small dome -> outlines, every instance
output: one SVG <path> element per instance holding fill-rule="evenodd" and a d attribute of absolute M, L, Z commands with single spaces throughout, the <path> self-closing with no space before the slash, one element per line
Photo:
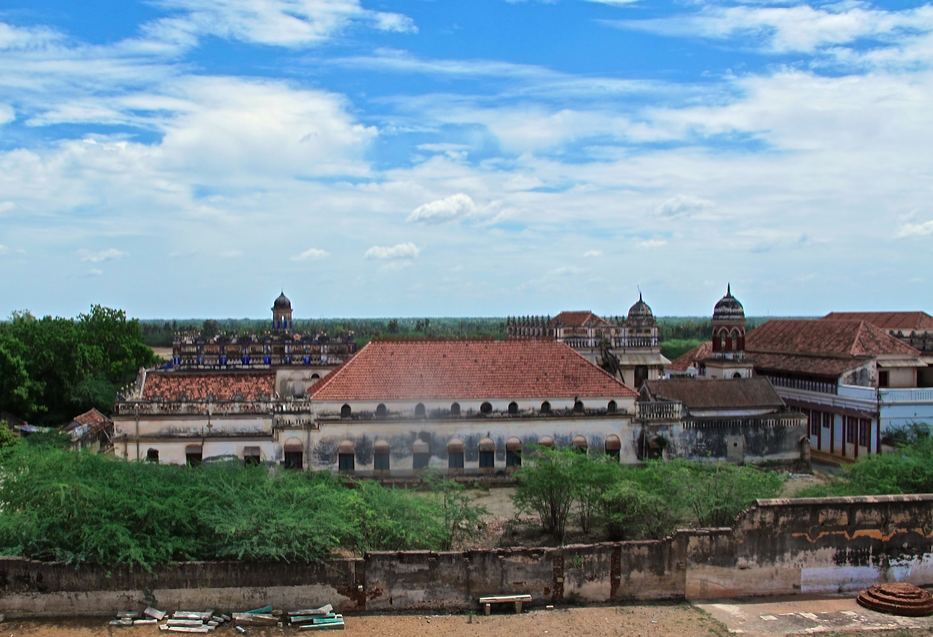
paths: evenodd
<path fill-rule="evenodd" d="M 289 299 L 285 296 L 283 291 L 278 298 L 274 301 L 273 309 L 291 309 L 291 304 Z"/>
<path fill-rule="evenodd" d="M 727 320 L 740 319 L 744 319 L 745 315 L 743 306 L 736 298 L 731 295 L 731 283 L 727 288 L 727 294 L 715 304 L 713 316 L 713 320 L 720 319 Z"/>
<path fill-rule="evenodd" d="M 639 295 L 639 299 L 628 311 L 628 320 L 639 319 L 641 320 L 653 318 L 653 313 L 650 307 L 643 301 L 641 293 Z"/>

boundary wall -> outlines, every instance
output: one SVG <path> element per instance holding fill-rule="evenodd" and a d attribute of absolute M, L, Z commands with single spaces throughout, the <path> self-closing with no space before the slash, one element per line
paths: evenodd
<path fill-rule="evenodd" d="M 167 610 L 214 608 L 240 610 L 268 605 L 288 609 L 332 603 L 340 612 L 391 611 L 460 611 L 479 608 L 478 597 L 501 594 L 531 594 L 531 605 L 618 602 L 632 600 L 695 599 L 816 593 L 850 593 L 880 582 L 908 582 L 923 586 L 933 585 L 933 494 L 870 497 L 761 500 L 740 515 L 732 528 L 682 530 L 663 540 L 573 545 L 556 548 L 524 548 L 454 552 L 375 552 L 362 558 L 334 559 L 320 564 L 221 562 L 177 563 L 145 569 L 81 567 L 0 557 L 0 611 L 9 617 L 85 615 L 107 615 L 151 605 Z"/>

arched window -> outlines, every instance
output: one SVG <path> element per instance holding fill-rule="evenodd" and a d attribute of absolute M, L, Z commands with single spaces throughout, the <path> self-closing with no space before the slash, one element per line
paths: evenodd
<path fill-rule="evenodd" d="M 351 405 L 345 404 L 341 407 L 341 418 L 350 418 L 351 416 L 352 410 L 350 406 Z"/>
<path fill-rule="evenodd" d="M 508 408 L 508 412 L 510 415 L 514 415 L 518 414 L 518 404 L 514 401 L 509 403 Z"/>
<path fill-rule="evenodd" d="M 492 407 L 491 403 L 487 402 L 483 402 L 480 407 L 480 412 L 483 414 L 490 414 L 492 411 Z"/>
<path fill-rule="evenodd" d="M 613 434 L 606 437 L 605 446 L 606 455 L 616 460 L 620 459 L 621 442 L 619 437 Z"/>
<path fill-rule="evenodd" d="M 742 378 L 742 376 L 740 372 L 735 372 L 733 375 L 733 379 L 738 379 Z"/>
<path fill-rule="evenodd" d="M 480 440 L 478 445 L 479 451 L 479 467 L 489 469 L 494 468 L 495 464 L 495 443 L 490 437 L 485 437 Z"/>
<path fill-rule="evenodd" d="M 159 463 L 159 449 L 149 448 L 147 451 L 146 459 L 148 462 Z"/>
<path fill-rule="evenodd" d="M 201 465 L 202 459 L 202 447 L 199 445 L 189 445 L 185 447 L 186 464 L 193 467 Z"/>
<path fill-rule="evenodd" d="M 573 409 L 574 413 L 583 413 L 585 406 L 584 408 L 584 403 L 581 401 L 577 400 L 574 404 L 574 405 Z"/>
<path fill-rule="evenodd" d="M 424 403 L 418 403 L 415 407 L 415 417 L 425 417 L 426 410 Z"/>
<path fill-rule="evenodd" d="M 538 444 L 543 447 L 554 448 L 555 444 L 553 437 L 546 435 L 539 438 Z"/>
<path fill-rule="evenodd" d="M 450 415 L 453 416 L 459 416 L 461 412 L 461 408 L 459 403 L 455 402 L 451 405 L 450 410 Z"/>
<path fill-rule="evenodd" d="M 547 414 L 551 413 L 551 405 L 548 401 L 544 401 L 541 406 L 540 411 L 542 413 Z"/>
<path fill-rule="evenodd" d="M 588 444 L 586 438 L 582 435 L 576 435 L 572 440 L 572 446 L 574 450 L 580 453 L 587 454 Z"/>
<path fill-rule="evenodd" d="M 516 437 L 510 437 L 506 442 L 506 467 L 521 467 L 521 461 L 522 443 L 520 439 Z"/>
<path fill-rule="evenodd" d="M 607 411 L 611 413 L 612 413 L 616 412 L 618 408 L 617 405 L 616 401 L 612 400 L 608 403 L 607 407 Z"/>
<path fill-rule="evenodd" d="M 285 469 L 299 470 L 303 469 L 303 445 L 297 438 L 290 438 L 284 446 L 284 458 L 283 465 Z"/>
<path fill-rule="evenodd" d="M 261 463 L 261 452 L 259 446 L 248 446 L 244 448 L 244 466 L 259 466 Z"/>
<path fill-rule="evenodd" d="M 381 418 L 385 418 L 388 412 L 385 404 L 379 404 L 376 408 L 376 417 Z"/>
<path fill-rule="evenodd" d="M 464 442 L 458 438 L 454 438 L 449 441 L 447 446 L 448 458 L 448 466 L 449 470 L 462 470 L 464 467 Z"/>
<path fill-rule="evenodd" d="M 419 470 L 424 469 L 429 466 L 431 454 L 428 443 L 422 440 L 415 440 L 413 447 L 413 470 Z"/>
<path fill-rule="evenodd" d="M 338 445 L 338 470 L 342 472 L 353 472 L 355 469 L 355 448 L 354 443 L 348 440 L 345 440 Z"/>
<path fill-rule="evenodd" d="M 374 449 L 374 471 L 383 471 L 388 472 L 390 468 L 390 446 L 388 442 L 383 440 L 375 442 Z"/>

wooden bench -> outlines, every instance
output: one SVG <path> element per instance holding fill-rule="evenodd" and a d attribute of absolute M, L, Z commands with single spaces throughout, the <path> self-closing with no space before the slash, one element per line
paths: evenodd
<path fill-rule="evenodd" d="M 491 611 L 491 604 L 500 603 L 514 603 L 515 613 L 522 613 L 522 606 L 523 602 L 532 602 L 532 595 L 522 594 L 524 595 L 496 596 L 479 598 L 479 603 L 484 606 L 484 614 L 488 616 Z"/>

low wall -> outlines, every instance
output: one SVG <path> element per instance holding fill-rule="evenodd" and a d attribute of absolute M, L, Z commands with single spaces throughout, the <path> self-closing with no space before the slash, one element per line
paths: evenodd
<path fill-rule="evenodd" d="M 233 562 L 170 564 L 150 571 L 74 566 L 0 557 L 0 611 L 11 617 L 109 614 L 150 604 L 168 610 L 214 608 L 238 610 L 268 605 L 287 609 L 331 603 L 342 612 L 406 610 L 464 610 L 477 608 L 480 595 L 530 593 L 533 605 L 634 600 L 687 599 L 784 594 L 849 592 L 887 580 L 933 586 L 933 495 L 781 500 L 761 500 L 739 516 L 732 528 L 681 531 L 659 541 L 454 552 L 376 552 L 359 559 L 336 559 L 320 564 L 243 563 Z"/>

